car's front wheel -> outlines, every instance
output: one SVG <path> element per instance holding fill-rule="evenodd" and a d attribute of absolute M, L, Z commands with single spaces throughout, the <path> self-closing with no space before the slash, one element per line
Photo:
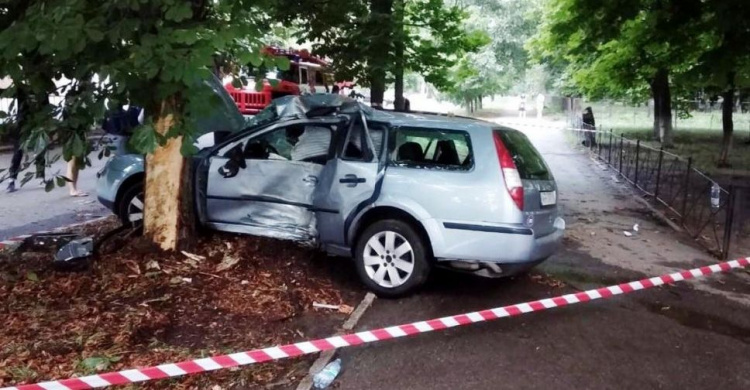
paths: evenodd
<path fill-rule="evenodd" d="M 124 225 L 131 226 L 137 226 L 143 224 L 144 194 L 144 188 L 143 183 L 137 183 L 126 189 L 117 206 L 117 214 Z"/>
<path fill-rule="evenodd" d="M 381 297 L 397 297 L 412 292 L 426 281 L 430 268 L 427 252 L 424 241 L 413 227 L 407 223 L 397 220 L 384 220 L 373 223 L 359 237 L 355 251 L 355 258 L 357 270 L 361 279 L 367 287 Z"/>

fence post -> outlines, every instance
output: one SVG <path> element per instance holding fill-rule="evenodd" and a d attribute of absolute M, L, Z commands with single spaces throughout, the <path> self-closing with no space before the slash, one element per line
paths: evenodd
<path fill-rule="evenodd" d="M 602 151 L 601 144 L 601 137 L 602 125 L 599 125 L 595 138 L 597 143 L 597 157 L 600 158 L 601 156 L 601 149 Z"/>
<path fill-rule="evenodd" d="M 609 135 L 609 139 L 608 158 L 608 163 L 611 167 L 612 163 L 611 159 L 612 155 L 612 151 L 613 135 L 612 129 L 610 129 Z"/>
<path fill-rule="evenodd" d="M 663 146 L 661 146 L 659 152 L 658 163 L 655 190 L 654 195 L 654 199 L 658 201 L 659 197 L 659 191 L 660 185 L 661 173 L 663 158 Z"/>
<path fill-rule="evenodd" d="M 729 190 L 728 188 L 729 194 L 727 204 L 725 212 L 725 226 L 722 249 L 721 254 L 723 260 L 727 260 L 729 255 L 729 250 L 731 239 L 734 221 L 733 220 L 735 206 L 737 187 L 730 185 Z"/>
<path fill-rule="evenodd" d="M 686 222 L 687 203 L 688 201 L 689 190 L 690 176 L 690 172 L 692 168 L 693 158 L 689 156 L 688 161 L 688 165 L 687 169 L 684 183 L 685 187 L 684 192 L 682 210 L 682 222 L 684 226 Z"/>
<path fill-rule="evenodd" d="M 619 165 L 619 172 L 622 176 L 623 166 L 623 160 L 624 140 L 624 135 L 625 134 L 621 133 L 620 142 Z"/>
<path fill-rule="evenodd" d="M 639 165 L 640 144 L 640 139 L 638 139 L 636 145 L 635 166 L 634 182 L 634 186 L 637 187 L 638 185 Z"/>

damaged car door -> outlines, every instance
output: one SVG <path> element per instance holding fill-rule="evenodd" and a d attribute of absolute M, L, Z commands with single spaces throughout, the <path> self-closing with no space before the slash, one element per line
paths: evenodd
<path fill-rule="evenodd" d="M 384 124 L 368 122 L 361 112 L 354 114 L 345 129 L 340 130 L 338 146 L 336 152 L 336 158 L 329 161 L 322 173 L 320 185 L 314 199 L 320 240 L 328 252 L 347 255 L 350 238 L 346 236 L 350 226 L 357 214 L 376 200 L 378 183 L 383 177 L 385 167 L 382 154 L 387 132 Z"/>
<path fill-rule="evenodd" d="M 215 151 L 210 158 L 207 180 L 205 207 L 206 225 L 218 230 L 284 239 L 313 242 L 317 238 L 316 221 L 313 204 L 313 196 L 320 180 L 320 175 L 333 152 L 331 145 L 338 122 L 318 120 L 287 122 L 231 142 Z"/>

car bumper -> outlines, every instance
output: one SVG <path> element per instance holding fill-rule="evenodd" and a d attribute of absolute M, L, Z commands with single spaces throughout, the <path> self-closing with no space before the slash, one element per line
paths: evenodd
<path fill-rule="evenodd" d="M 561 244 L 565 228 L 565 221 L 559 218 L 555 221 L 555 230 L 550 234 L 542 236 L 536 236 L 532 230 L 520 226 L 498 225 L 472 225 L 439 223 L 434 220 L 423 221 L 424 225 L 430 236 L 434 254 L 440 265 L 450 264 L 469 271 L 478 269 L 471 264 L 478 264 L 480 269 L 488 267 L 502 270 L 502 274 L 518 273 L 532 267 L 540 263 L 555 253 Z"/>

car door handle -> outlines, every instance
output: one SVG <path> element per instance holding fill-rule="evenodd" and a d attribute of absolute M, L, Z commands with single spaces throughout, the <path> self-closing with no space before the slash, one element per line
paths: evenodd
<path fill-rule="evenodd" d="M 360 183 L 365 183 L 367 179 L 363 178 L 360 178 L 353 174 L 348 174 L 341 178 L 340 177 L 339 182 L 343 184 L 349 184 L 349 186 L 355 186 Z"/>

